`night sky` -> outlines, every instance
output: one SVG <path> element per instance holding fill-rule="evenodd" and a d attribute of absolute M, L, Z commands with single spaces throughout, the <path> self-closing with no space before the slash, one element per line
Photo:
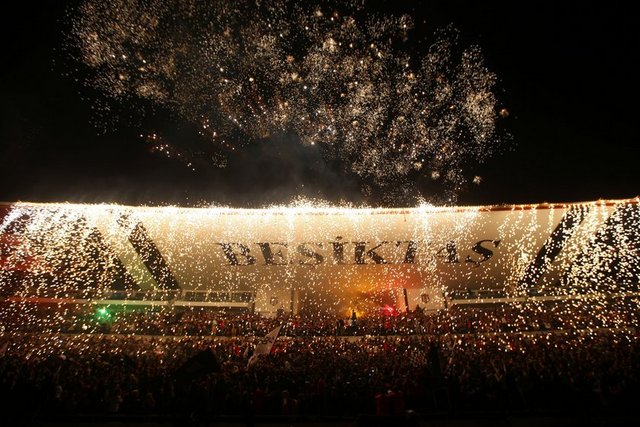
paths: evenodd
<path fill-rule="evenodd" d="M 480 185 L 472 185 L 458 197 L 459 205 L 586 201 L 640 196 L 640 175 L 636 167 L 638 71 L 639 44 L 637 18 L 628 2 L 602 2 L 593 7 L 583 2 L 461 2 L 435 1 L 424 5 L 407 2 L 379 6 L 381 11 L 401 9 L 411 12 L 416 21 L 427 20 L 430 29 L 452 24 L 461 31 L 464 39 L 482 47 L 488 67 L 498 75 L 500 106 L 509 109 L 510 116 L 498 123 L 510 136 L 503 150 L 489 161 L 469 168 L 483 179 Z M 103 135 L 91 124 L 91 98 L 96 95 L 64 72 L 69 63 L 62 51 L 67 3 L 60 1 L 40 2 L 20 2 L 2 14 L 2 52 L 0 114 L 0 200 L 44 202 L 114 202 L 126 204 L 174 204 L 186 206 L 211 203 L 253 208 L 272 203 L 285 203 L 300 195 L 328 200 L 379 203 L 361 196 L 358 180 L 323 160 L 319 153 L 285 137 L 266 149 L 257 143 L 236 152 L 225 169 L 193 173 L 179 163 L 152 153 L 139 139 L 140 127 L 124 124 Z M 151 119 L 176 138 L 195 138 L 186 126 L 168 121 L 160 115 Z"/>

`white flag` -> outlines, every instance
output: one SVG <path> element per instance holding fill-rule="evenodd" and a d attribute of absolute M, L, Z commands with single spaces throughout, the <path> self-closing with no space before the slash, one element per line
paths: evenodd
<path fill-rule="evenodd" d="M 255 347 L 254 352 L 248 362 L 248 367 L 254 364 L 257 360 L 259 355 L 267 355 L 271 353 L 271 350 L 278 336 L 282 326 L 279 325 L 265 336 L 259 339 L 259 340 Z"/>

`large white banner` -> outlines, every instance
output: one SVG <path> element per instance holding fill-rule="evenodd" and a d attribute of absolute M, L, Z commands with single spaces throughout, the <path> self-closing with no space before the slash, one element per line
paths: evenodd
<path fill-rule="evenodd" d="M 353 307 L 360 301 L 394 302 L 405 288 L 415 298 L 428 290 L 430 294 L 470 289 L 499 289 L 514 293 L 521 289 L 570 286 L 591 281 L 629 286 L 638 278 L 639 218 L 638 199 L 577 204 L 500 207 L 437 208 L 428 206 L 405 209 L 357 209 L 314 207 L 289 207 L 253 210 L 218 208 L 128 207 L 111 205 L 17 204 L 0 206 L 1 286 L 20 293 L 42 288 L 64 294 L 64 290 L 100 288 L 162 290 L 250 291 L 277 307 L 288 307 L 290 302 L 282 300 L 296 294 L 298 302 Z"/>

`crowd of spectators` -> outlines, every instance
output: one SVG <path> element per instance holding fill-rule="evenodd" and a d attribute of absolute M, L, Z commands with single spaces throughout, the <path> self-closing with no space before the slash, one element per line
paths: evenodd
<path fill-rule="evenodd" d="M 594 410 L 632 406 L 636 397 L 640 370 L 640 338 L 637 333 L 638 301 L 630 298 L 609 301 L 555 302 L 489 306 L 454 306 L 436 313 L 426 313 L 420 309 L 405 313 L 383 311 L 365 316 L 294 316 L 264 317 L 257 314 L 170 309 L 119 311 L 83 307 L 22 310 L 22 315 L 36 321 L 28 322 L 5 307 L 0 341 L 0 402 L 16 413 L 133 413 L 150 414 L 192 411 L 203 414 L 308 415 L 402 414 L 408 409 L 419 411 L 524 411 L 569 408 Z M 211 349 L 220 365 L 203 367 L 188 381 L 183 381 L 181 367 L 204 349 Z M 255 364 L 248 361 L 257 341 L 278 325 L 283 326 L 270 354 L 258 357 Z"/>
<path fill-rule="evenodd" d="M 0 399 L 9 409 L 21 413 L 142 413 L 153 414 L 187 410 L 208 414 L 247 415 L 351 415 L 366 413 L 382 415 L 401 414 L 408 409 L 419 411 L 525 411 L 561 409 L 594 410 L 629 407 L 635 401 L 640 369 L 640 341 L 636 335 L 608 330 L 593 332 L 565 332 L 403 336 L 351 337 L 278 337 L 270 355 L 260 356 L 254 364 L 248 363 L 248 355 L 256 339 L 252 337 L 149 337 L 112 335 L 6 334 L 2 337 L 0 364 Z M 211 349 L 219 362 L 219 366 L 200 366 L 200 373 L 181 382 L 180 369 L 189 359 L 205 349 Z"/>
<path fill-rule="evenodd" d="M 357 315 L 355 311 L 348 315 L 340 316 L 323 313 L 305 313 L 269 317 L 245 311 L 226 311 L 187 307 L 141 307 L 80 305 L 60 307 L 56 305 L 36 307 L 28 304 L 0 305 L 0 311 L 3 321 L 0 331 L 11 331 L 53 333 L 108 333 L 120 335 L 223 336 L 263 336 L 278 325 L 283 325 L 282 336 L 405 335 L 549 331 L 554 330 L 576 330 L 606 328 L 638 328 L 640 316 L 640 298 L 634 297 L 609 299 L 571 300 L 479 305 L 455 305 L 443 310 L 427 312 L 419 307 L 408 312 L 391 309 L 372 310 L 365 315 Z"/>

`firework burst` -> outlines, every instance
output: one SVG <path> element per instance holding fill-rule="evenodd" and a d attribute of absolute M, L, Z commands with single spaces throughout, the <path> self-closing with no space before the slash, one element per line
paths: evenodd
<path fill-rule="evenodd" d="M 87 0 L 72 15 L 68 51 L 89 68 L 84 81 L 112 102 L 139 105 L 140 114 L 148 114 L 149 106 L 170 112 L 172 116 L 195 127 L 202 138 L 197 149 L 166 140 L 154 131 L 142 136 L 152 150 L 183 161 L 189 168 L 225 167 L 228 153 L 250 143 L 263 143 L 282 134 L 295 134 L 302 145 L 318 145 L 326 159 L 337 163 L 360 178 L 365 193 L 382 188 L 394 199 L 402 192 L 414 192 L 418 177 L 436 178 L 444 196 L 451 200 L 473 176 L 464 170 L 469 161 L 480 162 L 492 154 L 499 139 L 495 120 L 499 117 L 494 88 L 497 76 L 486 68 L 478 46 L 462 46 L 455 29 L 436 30 L 432 40 L 415 40 L 414 19 L 408 15 L 374 14 L 360 2 L 319 2 L 299 4 L 286 0 L 249 2 L 225 1 L 202 1 L 118 0 L 111 2 Z"/>

